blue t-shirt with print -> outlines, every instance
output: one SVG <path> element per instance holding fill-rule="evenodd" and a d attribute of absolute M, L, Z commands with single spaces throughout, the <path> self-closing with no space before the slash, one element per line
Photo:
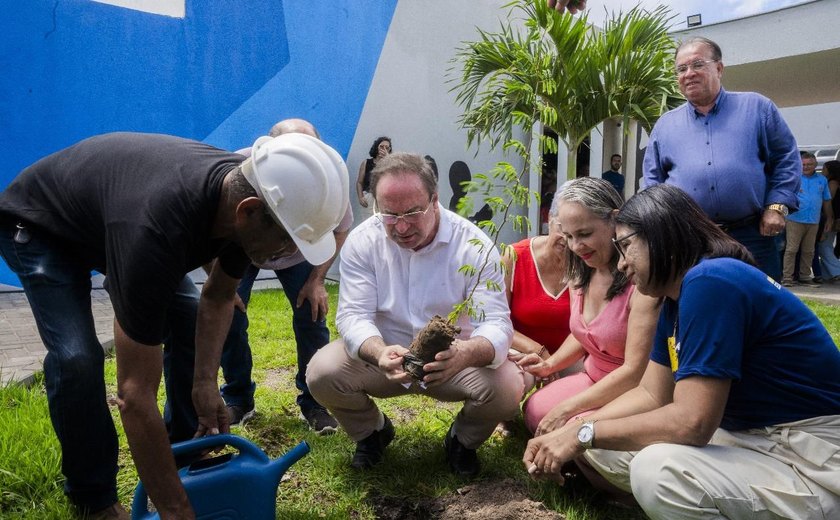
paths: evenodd
<path fill-rule="evenodd" d="M 817 316 L 795 296 L 754 267 L 732 258 L 705 259 L 689 270 L 683 280 L 678 303 L 666 298 L 660 316 L 651 361 L 673 368 L 667 339 L 675 334 L 675 381 L 694 376 L 731 379 L 732 383 L 721 424 L 726 430 L 741 430 L 795 421 L 813 417 L 840 414 L 840 352 Z"/>
<path fill-rule="evenodd" d="M 831 196 L 827 180 L 824 176 L 816 173 L 809 176 L 802 175 L 800 188 L 797 194 L 799 202 L 799 210 L 789 215 L 788 219 L 803 224 L 818 224 L 820 220 L 820 216 L 822 207 L 822 202 L 831 200 Z"/>

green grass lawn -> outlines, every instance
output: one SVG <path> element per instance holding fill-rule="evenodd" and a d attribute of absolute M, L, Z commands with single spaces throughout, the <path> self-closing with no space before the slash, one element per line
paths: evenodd
<path fill-rule="evenodd" d="M 257 415 L 253 421 L 233 431 L 255 442 L 274 459 L 305 439 L 313 451 L 290 469 L 278 492 L 277 519 L 335 518 L 376 519 L 383 504 L 400 504 L 406 515 L 431 498 L 455 493 L 469 482 L 453 477 L 446 468 L 441 442 L 460 405 L 442 404 L 422 397 L 412 396 L 379 401 L 382 410 L 394 420 L 398 435 L 388 450 L 383 464 L 364 474 L 349 470 L 348 464 L 355 445 L 342 433 L 322 438 L 312 433 L 298 417 L 294 379 L 296 360 L 289 306 L 281 290 L 255 292 L 249 311 L 255 368 Z M 72 519 L 72 512 L 63 495 L 59 448 L 49 421 L 43 385 L 39 382 L 30 388 L 12 385 L 0 389 L 0 519 Z M 563 488 L 551 483 L 530 481 L 519 462 L 527 439 L 520 420 L 514 436 L 505 438 L 495 435 L 478 450 L 484 466 L 477 483 L 512 479 L 525 485 L 529 496 L 571 519 L 628 519 L 645 518 L 641 511 L 612 507 L 585 485 L 571 485 Z M 128 507 L 137 479 L 115 407 L 111 410 L 120 435 L 121 447 L 119 491 L 121 501 Z M 840 337 L 840 308 L 806 301 L 822 319 L 837 344 Z M 115 393 L 115 360 L 109 359 L 105 367 L 109 396 Z M 330 327 L 332 331 L 337 287 L 331 287 Z"/>

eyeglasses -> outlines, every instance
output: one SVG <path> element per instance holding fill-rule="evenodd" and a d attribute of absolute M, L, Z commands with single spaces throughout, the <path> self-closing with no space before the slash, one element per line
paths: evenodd
<path fill-rule="evenodd" d="M 624 241 L 638 234 L 640 231 L 635 231 L 619 238 L 612 238 L 612 243 L 622 259 L 625 259 L 625 246 L 621 245 Z"/>
<path fill-rule="evenodd" d="M 389 225 L 395 225 L 401 218 L 408 224 L 417 224 L 429 210 L 433 203 L 433 198 L 424 210 L 409 212 L 402 214 L 396 214 L 382 213 L 377 210 L 374 212 L 374 216 L 384 224 Z"/>
<path fill-rule="evenodd" d="M 698 72 L 702 71 L 706 69 L 707 65 L 716 62 L 720 60 L 695 60 L 689 64 L 685 64 L 677 66 L 675 70 L 677 76 L 682 76 L 688 72 L 689 68 L 694 72 Z"/>

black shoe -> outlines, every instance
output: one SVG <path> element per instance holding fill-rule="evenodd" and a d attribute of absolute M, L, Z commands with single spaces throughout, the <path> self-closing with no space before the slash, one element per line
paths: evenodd
<path fill-rule="evenodd" d="M 480 463 L 477 454 L 477 450 L 467 448 L 458 441 L 457 436 L 452 434 L 452 428 L 451 426 L 444 440 L 444 449 L 449 467 L 452 472 L 461 477 L 473 477 L 479 473 L 480 469 Z"/>
<path fill-rule="evenodd" d="M 316 407 L 306 410 L 302 410 L 301 416 L 308 424 L 311 429 L 319 435 L 329 435 L 335 433 L 337 430 L 339 425 L 335 418 L 330 415 L 327 410 L 321 407 Z"/>
<path fill-rule="evenodd" d="M 255 409 L 253 404 L 248 408 L 238 405 L 228 405 L 226 406 L 230 420 L 230 426 L 244 424 L 255 416 Z"/>
<path fill-rule="evenodd" d="M 384 419 L 384 425 L 382 429 L 374 432 L 364 439 L 357 443 L 355 452 L 351 464 L 351 468 L 362 470 L 371 468 L 380 462 L 383 456 L 385 449 L 395 436 L 395 431 L 393 425 L 389 419 L 383 413 Z"/>

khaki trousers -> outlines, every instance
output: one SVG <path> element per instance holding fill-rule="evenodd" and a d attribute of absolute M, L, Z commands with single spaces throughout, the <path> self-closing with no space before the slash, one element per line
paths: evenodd
<path fill-rule="evenodd" d="M 815 252 L 816 239 L 818 232 L 819 224 L 805 224 L 788 220 L 786 220 L 785 237 L 786 241 L 783 264 L 783 281 L 791 281 L 793 278 L 796 254 L 801 251 L 801 255 L 798 274 L 800 283 L 812 279 L 811 272 L 812 263 Z"/>
<path fill-rule="evenodd" d="M 451 402 L 463 401 L 464 405 L 456 417 L 453 430 L 459 441 L 468 448 L 475 449 L 491 435 L 499 422 L 511 419 L 518 413 L 523 394 L 533 383 L 533 377 L 523 372 L 513 363 L 507 360 L 497 368 L 470 368 L 462 370 L 446 383 L 425 389 L 413 382 L 409 388 L 388 380 L 377 366 L 348 357 L 343 340 L 337 340 L 320 349 L 310 362 L 307 371 L 307 384 L 314 398 L 331 412 L 351 439 L 358 442 L 383 426 L 382 415 L 371 397 L 386 398 L 409 394 L 421 394 L 440 401 Z"/>
<path fill-rule="evenodd" d="M 592 449 L 585 452 L 586 461 L 607 480 L 618 488 L 631 492 L 649 517 L 655 519 L 792 519 L 803 520 L 840 518 L 840 415 L 820 417 L 765 428 L 733 432 L 718 428 L 708 446 L 698 447 L 669 444 L 655 444 L 634 453 Z"/>

